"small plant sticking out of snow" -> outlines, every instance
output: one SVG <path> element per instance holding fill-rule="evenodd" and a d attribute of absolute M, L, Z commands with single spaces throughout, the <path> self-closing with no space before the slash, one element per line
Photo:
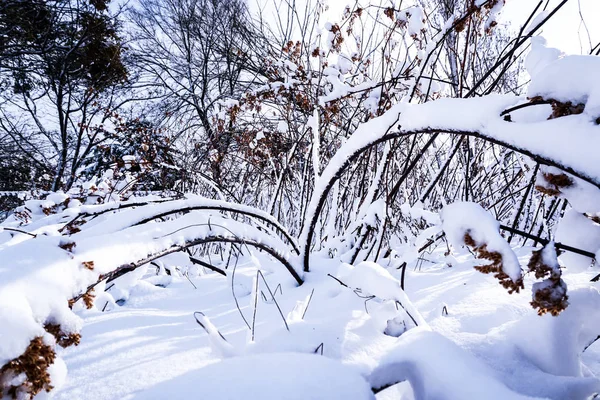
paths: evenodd
<path fill-rule="evenodd" d="M 91 271 L 95 270 L 94 269 L 94 262 L 92 261 L 84 261 L 83 263 L 82 261 L 82 266 L 87 269 Z"/>
<path fill-rule="evenodd" d="M 491 264 L 476 266 L 474 268 L 479 271 L 486 274 L 493 273 L 495 278 L 499 280 L 500 284 L 509 291 L 510 294 L 516 292 L 518 293 L 524 286 L 522 278 L 514 281 L 503 271 L 503 258 L 501 253 L 489 250 L 486 243 L 479 243 L 475 241 L 468 231 L 464 236 L 464 243 L 473 249 L 478 259 L 483 259 L 491 261 Z"/>
<path fill-rule="evenodd" d="M 533 284 L 533 293 L 531 305 L 538 310 L 539 316 L 547 313 L 556 316 L 568 307 L 567 285 L 561 278 L 562 272 L 558 263 L 556 251 L 552 241 L 542 249 L 533 252 L 528 265 L 529 271 L 534 272 L 537 279 L 547 278 L 540 282 Z"/>
<path fill-rule="evenodd" d="M 48 370 L 49 366 L 55 362 L 56 354 L 52 347 L 44 342 L 42 337 L 37 337 L 32 340 L 24 353 L 20 356 L 12 360 L 0 368 L 0 397 L 7 396 L 14 399 L 32 398 L 43 390 L 50 392 L 53 388 Z"/>
<path fill-rule="evenodd" d="M 68 252 L 72 252 L 74 247 L 76 246 L 76 243 L 74 241 L 70 240 L 61 240 L 61 242 L 58 246 Z"/>

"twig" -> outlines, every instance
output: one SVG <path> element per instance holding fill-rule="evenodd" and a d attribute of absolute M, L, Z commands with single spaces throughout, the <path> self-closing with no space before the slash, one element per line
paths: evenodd
<path fill-rule="evenodd" d="M 281 309 L 278 303 L 275 298 L 274 294 L 271 290 L 261 270 L 257 270 L 257 278 L 259 274 L 260 275 L 276 306 L 281 316 L 287 330 L 290 331 L 289 327 Z"/>
<path fill-rule="evenodd" d="M 246 324 L 248 328 L 248 329 L 252 330 L 251 326 L 250 325 L 246 319 L 239 305 L 236 294 L 235 293 L 234 281 L 235 277 L 235 273 L 238 263 L 239 258 L 237 257 L 236 257 L 234 266 L 232 270 L 231 281 L 231 289 L 234 300 L 236 307 L 240 314 L 243 320 Z"/>
<path fill-rule="evenodd" d="M 314 287 L 312 290 L 306 306 L 302 315 L 301 319 L 304 319 L 305 315 L 307 311 L 313 296 L 314 292 Z"/>
<path fill-rule="evenodd" d="M 585 347 L 582 352 L 582 353 L 584 352 L 592 345 L 597 341 L 600 339 L 600 335 L 597 336 L 597 337 L 588 344 Z"/>
<path fill-rule="evenodd" d="M 190 256 L 189 259 L 193 264 L 201 265 L 203 267 L 222 275 L 223 276 L 227 276 L 226 272 L 223 270 L 208 263 L 194 257 Z"/>
<path fill-rule="evenodd" d="M 343 286 L 348 288 L 350 287 L 343 282 L 337 278 L 332 275 L 328 273 L 327 276 L 331 277 L 332 278 L 342 285 Z"/>
<path fill-rule="evenodd" d="M 402 268 L 401 277 L 401 288 L 404 292 L 405 288 L 405 276 L 407 265 L 406 261 L 405 263 L 404 261 L 402 264 L 398 269 Z"/>
<path fill-rule="evenodd" d="M 199 325 L 210 335 L 211 335 L 211 331 L 210 333 L 206 326 L 199 321 L 196 315 L 199 314 L 203 316 L 205 316 L 205 314 L 201 312 L 197 311 L 193 313 L 195 319 L 198 324 Z M 216 331 L 222 339 L 226 342 L 227 342 L 227 340 L 218 329 Z"/>
<path fill-rule="evenodd" d="M 415 319 L 412 316 L 406 309 L 402 304 L 400 301 L 396 300 L 396 304 L 400 305 L 406 313 L 411 319 L 415 325 L 415 326 L 419 326 Z"/>
<path fill-rule="evenodd" d="M 323 341 L 315 350 L 314 352 L 316 355 L 319 351 L 320 349 L 320 355 L 323 355 L 324 345 Z"/>
<path fill-rule="evenodd" d="M 529 239 L 535 240 L 545 246 L 551 241 L 547 239 L 545 239 L 504 225 L 500 225 L 500 229 L 510 232 Z M 583 250 L 567 245 L 560 243 L 555 243 L 556 248 L 585 256 L 595 260 L 595 254 L 591 252 Z"/>
<path fill-rule="evenodd" d="M 255 325 L 257 309 L 258 301 L 258 290 L 259 284 L 258 275 L 256 278 L 255 291 L 254 302 L 254 306 L 251 333 L 251 339 L 254 343 L 255 335 Z"/>
<path fill-rule="evenodd" d="M 0 230 L 1 232 L 2 230 L 7 231 L 14 232 L 28 235 L 34 237 L 34 238 L 38 236 L 37 235 L 26 231 L 14 228 L 5 227 L 1 227 Z"/>
<path fill-rule="evenodd" d="M 183 274 L 188 280 L 192 285 L 195 288 L 193 289 L 197 289 L 196 285 L 193 283 L 189 277 L 189 272 L 185 271 L 187 272 L 184 274 Z"/>

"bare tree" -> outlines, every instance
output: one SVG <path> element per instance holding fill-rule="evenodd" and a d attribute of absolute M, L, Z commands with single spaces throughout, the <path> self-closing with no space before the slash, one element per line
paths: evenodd
<path fill-rule="evenodd" d="M 55 190 L 70 187 L 82 162 L 102 138 L 97 126 L 103 123 L 107 115 L 106 111 L 118 108 L 119 98 L 116 91 L 128 75 L 122 56 L 122 47 L 115 16 L 108 14 L 106 1 L 75 2 L 70 0 L 44 1 L 33 1 L 4 2 L 0 10 L 0 29 L 3 40 L 0 44 L 0 64 L 3 80 L 0 129 L 19 151 L 48 183 L 48 188 Z"/>

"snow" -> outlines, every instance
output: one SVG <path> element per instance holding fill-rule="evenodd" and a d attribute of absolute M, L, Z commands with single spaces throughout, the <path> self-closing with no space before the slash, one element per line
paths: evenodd
<path fill-rule="evenodd" d="M 531 50 L 528 54 L 525 60 L 525 67 L 531 78 L 535 77 L 551 63 L 561 58 L 563 55 L 561 51 L 555 48 L 550 48 L 547 46 L 547 42 L 545 38 L 541 36 L 535 36 L 530 39 L 531 45 Z"/>
<path fill-rule="evenodd" d="M 542 56 L 544 61 L 538 61 L 534 69 L 528 71 L 532 77 L 528 90 L 528 97 L 540 96 L 546 99 L 552 99 L 562 102 L 571 102 L 575 105 L 581 103 L 585 104 L 584 114 L 591 119 L 600 118 L 600 84 L 597 79 L 589 79 L 597 75 L 600 70 L 600 56 L 586 56 L 572 55 L 555 59 L 557 49 L 543 49 Z M 534 47 L 533 53 L 532 57 L 537 54 Z M 539 64 L 545 64 L 541 70 Z M 552 50 L 554 54 L 548 55 Z"/>
<path fill-rule="evenodd" d="M 401 206 L 401 210 L 403 214 L 409 216 L 414 219 L 418 219 L 422 218 L 424 220 L 428 223 L 433 225 L 437 225 L 441 224 L 440 217 L 438 214 L 425 209 L 423 204 L 420 201 L 411 206 L 407 203 L 405 203 Z"/>
<path fill-rule="evenodd" d="M 492 6 L 489 12 L 488 16 L 484 25 L 484 29 L 487 31 L 494 27 L 496 24 L 496 20 L 502 9 L 505 4 L 505 0 L 496 0 L 491 2 Z M 482 5 L 483 1 L 476 2 Z"/>
<path fill-rule="evenodd" d="M 202 326 L 205 331 L 207 332 L 212 349 L 215 354 L 222 358 L 231 357 L 237 355 L 235 348 L 226 340 L 214 325 L 202 312 L 195 312 L 194 316 L 198 324 Z"/>
<path fill-rule="evenodd" d="M 533 19 L 529 24 L 529 26 L 524 30 L 524 34 L 526 35 L 532 32 L 533 28 L 534 29 L 543 21 L 549 16 L 549 11 L 547 10 L 541 10 Z M 545 39 L 543 43 L 545 46 Z M 533 39 L 532 41 L 532 46 L 533 44 Z M 526 67 L 528 70 L 530 69 Z"/>
<path fill-rule="evenodd" d="M 555 240 L 595 254 L 600 249 L 600 226 L 592 221 L 581 213 L 571 209 L 566 211 L 564 216 L 559 222 L 555 235 Z M 592 264 L 592 260 L 588 257 L 570 252 L 564 252 L 560 257 L 566 268 L 576 271 L 583 271 L 589 269 Z"/>
<path fill-rule="evenodd" d="M 356 371 L 324 356 L 294 353 L 279 353 L 275 354 L 254 355 L 225 360 L 188 373 L 158 385 L 130 398 L 141 399 L 187 398 L 194 394 L 205 394 L 208 398 L 216 400 L 228 400 L 248 398 L 271 400 L 287 399 L 291 400 L 326 399 L 375 399 L 373 393 L 365 380 Z M 265 379 L 269 379 L 270 383 L 265 383 Z"/>
<path fill-rule="evenodd" d="M 407 29 L 410 36 L 417 36 L 421 35 L 423 29 L 425 29 L 424 17 L 423 8 L 416 6 L 407 9 L 406 13 L 408 17 L 408 25 Z"/>
<path fill-rule="evenodd" d="M 395 278 L 385 269 L 379 265 L 373 262 L 363 261 L 350 270 L 349 274 L 341 276 L 341 280 L 353 288 L 360 288 L 362 293 L 368 296 L 373 295 L 384 300 L 393 300 L 401 303 L 419 326 L 427 326 L 426 322 L 414 307 L 402 289 L 399 281 Z"/>
<path fill-rule="evenodd" d="M 556 175 L 565 174 L 570 180 L 572 184 L 569 186 L 558 188 L 560 191 L 560 195 L 569 201 L 570 206 L 582 213 L 595 213 L 598 209 L 598 204 L 600 204 L 600 189 L 584 181 L 553 167 L 542 167 L 538 173 L 536 184 L 537 185 L 551 189 L 556 189 L 549 185 L 543 175 L 545 174 Z"/>
<path fill-rule="evenodd" d="M 533 152 L 588 176 L 596 182 L 600 182 L 600 166 L 589 161 L 594 159 L 590 146 L 600 145 L 600 138 L 597 134 L 599 127 L 586 115 L 571 115 L 566 117 L 527 123 L 507 122 L 500 117 L 502 111 L 518 103 L 519 99 L 512 96 L 491 95 L 484 98 L 468 99 L 442 99 L 418 105 L 410 105 L 401 115 L 399 123 L 404 131 L 414 132 L 426 129 L 441 129 L 445 131 L 470 132 L 477 132 L 482 136 Z M 564 132 L 569 131 L 568 141 Z M 461 114 L 460 119 L 454 117 Z"/>
<path fill-rule="evenodd" d="M 353 65 L 352 57 L 348 56 L 344 54 L 340 54 L 338 57 L 337 65 L 341 73 L 344 74 L 351 72 Z"/>
<path fill-rule="evenodd" d="M 585 377 L 581 356 L 583 349 L 596 338 L 600 325 L 597 317 L 600 304 L 600 293 L 594 288 L 587 288 L 569 291 L 569 307 L 557 317 L 547 315 L 537 318 L 526 318 L 516 323 L 509 333 L 509 337 L 515 338 L 519 349 L 542 370 L 547 373 L 562 376 Z M 533 337 L 527 333 L 533 330 L 546 333 Z"/>

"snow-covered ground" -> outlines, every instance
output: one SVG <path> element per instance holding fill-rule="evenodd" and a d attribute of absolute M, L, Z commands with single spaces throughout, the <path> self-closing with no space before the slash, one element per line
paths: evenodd
<path fill-rule="evenodd" d="M 215 375 L 210 368 L 224 356 L 218 343 L 211 345 L 208 334 L 195 322 L 194 311 L 202 311 L 231 344 L 237 356 L 247 358 L 248 354 L 297 351 L 338 359 L 366 377 L 378 363 L 395 355 L 393 348 L 407 344 L 418 356 L 414 361 L 423 370 L 417 374 L 435 371 L 445 376 L 427 375 L 426 387 L 431 391 L 439 390 L 448 397 L 436 397 L 433 392 L 423 398 L 458 398 L 447 385 L 462 388 L 463 394 L 487 393 L 486 398 L 524 398 L 517 394 L 558 399 L 579 399 L 577 388 L 599 387 L 598 381 L 570 376 L 569 371 L 544 371 L 544 361 L 562 354 L 553 352 L 551 324 L 570 317 L 569 309 L 558 317 L 538 316 L 529 304 L 531 294 L 527 291 L 510 295 L 490 276 L 481 274 L 472 268 L 474 261 L 463 255 L 451 268 L 443 263 L 420 262 L 420 268 L 409 267 L 406 276 L 406 292 L 433 332 L 444 336 L 425 337 L 422 346 L 417 332 L 407 339 L 409 331 L 398 338 L 381 334 L 385 330 L 387 316 L 397 313 L 392 303 L 378 299 L 366 300 L 326 275 L 327 271 L 336 269 L 334 260 L 319 260 L 320 268 L 310 274 L 302 287 L 293 287 L 288 276 L 276 273 L 266 276 L 271 288 L 282 282 L 282 295 L 278 290 L 275 296 L 285 316 L 300 302 L 300 312 L 304 312 L 307 298 L 314 291 L 303 320 L 288 315 L 290 333 L 286 330 L 276 305 L 259 297 L 256 317 L 255 342 L 250 344 L 250 331 L 242 319 L 232 296 L 231 280 L 215 273 L 190 278 L 176 277 L 165 288 L 141 281 L 136 284 L 127 302 L 109 311 L 92 310 L 82 312 L 84 323 L 81 345 L 60 351 L 69 371 L 65 385 L 56 392 L 56 399 L 94 399 L 155 398 L 169 388 L 168 398 L 213 398 L 203 388 L 202 377 Z M 236 298 L 248 322 L 252 323 L 254 300 L 252 287 L 255 265 L 238 265 L 236 272 Z M 258 381 L 261 385 L 278 387 L 279 376 L 266 376 L 259 367 L 244 371 L 233 370 L 223 384 L 236 386 L 239 379 Z M 413 399 L 410 386 L 404 383 L 379 392 L 377 399 Z M 600 374 L 600 345 L 594 344 L 584 352 L 583 361 L 592 374 Z M 564 275 L 570 290 L 589 286 L 590 273 Z M 555 345 L 569 347 L 569 337 L 560 337 Z M 349 266 L 341 265 L 338 277 L 348 276 Z M 276 359 L 270 371 L 267 367 L 266 374 L 278 372 Z M 524 265 L 529 255 L 523 249 L 521 260 Z M 505 393 L 491 388 L 490 384 L 504 388 Z M 323 398 L 350 398 L 332 396 L 322 392 Z M 588 313 L 585 319 L 599 318 Z M 569 362 L 557 359 L 559 366 Z M 424 258 L 435 259 L 436 253 Z M 282 375 L 287 367 L 281 364 Z M 391 271 L 399 277 L 401 271 Z M 532 283 L 526 278 L 526 288 Z M 283 393 L 277 398 L 289 398 Z M 247 398 L 258 398 L 249 393 Z"/>

